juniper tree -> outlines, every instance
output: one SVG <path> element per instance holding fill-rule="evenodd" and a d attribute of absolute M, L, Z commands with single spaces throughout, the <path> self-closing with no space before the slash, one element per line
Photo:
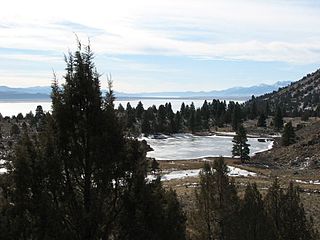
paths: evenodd
<path fill-rule="evenodd" d="M 266 118 L 265 114 L 263 112 L 261 115 L 260 113 L 257 123 L 257 127 L 267 127 Z"/>
<path fill-rule="evenodd" d="M 286 192 L 283 196 L 282 201 L 280 213 L 281 220 L 281 224 L 279 230 L 279 234 L 282 239 L 297 239 L 306 240 L 310 239 L 310 240 L 314 239 L 313 233 L 313 229 L 309 227 L 309 223 L 306 217 L 305 211 L 299 195 L 299 187 L 294 187 L 291 181 Z"/>
<path fill-rule="evenodd" d="M 242 113 L 240 105 L 237 103 L 230 102 L 229 105 L 230 105 L 231 117 L 231 121 L 232 129 L 235 131 L 237 131 L 240 126 L 242 122 Z M 228 109 L 229 111 L 229 106 Z"/>
<path fill-rule="evenodd" d="M 277 106 L 274 114 L 273 121 L 273 126 L 276 131 L 280 131 L 283 127 L 284 122 L 283 121 L 283 114 L 281 108 L 278 106 Z"/>
<path fill-rule="evenodd" d="M 281 207 L 283 196 L 283 192 L 281 188 L 277 178 L 275 178 L 272 185 L 269 187 L 266 195 L 264 199 L 265 208 L 266 210 L 267 216 L 269 220 L 272 225 L 272 230 L 276 237 L 278 237 L 282 222 L 280 213 L 281 211 Z"/>
<path fill-rule="evenodd" d="M 265 211 L 263 200 L 261 195 L 257 188 L 257 185 L 248 183 L 246 188 L 244 197 L 241 202 L 240 213 L 240 225 L 241 233 L 238 239 L 251 240 L 264 240 L 274 239 L 272 228 L 270 228 L 270 222 Z"/>
<path fill-rule="evenodd" d="M 217 159 L 213 165 L 206 163 L 200 173 L 200 186 L 199 190 L 196 190 L 196 200 L 194 216 L 192 223 L 195 234 L 195 239 L 215 239 L 222 240 L 237 239 L 239 232 L 238 215 L 239 201 L 234 183 L 230 182 L 227 174 L 228 170 L 227 166 L 222 158 Z"/>
<path fill-rule="evenodd" d="M 126 194 L 137 188 L 146 189 L 152 197 L 147 202 L 151 208 L 155 207 L 160 212 L 165 212 L 166 208 L 176 208 L 175 222 L 172 221 L 172 216 L 168 214 L 160 215 L 157 224 L 163 226 L 167 235 L 178 236 L 183 240 L 184 232 L 184 223 L 183 216 L 175 195 L 170 194 L 170 201 L 166 197 L 168 192 L 163 189 L 161 184 L 155 185 L 152 181 L 150 185 L 145 179 L 149 165 L 146 156 L 146 149 L 145 144 L 124 136 L 120 122 L 117 118 L 113 103 L 114 99 L 111 82 L 107 94 L 103 97 L 100 90 L 100 76 L 95 69 L 93 61 L 93 55 L 89 45 L 83 49 L 79 42 L 79 48 L 74 54 L 70 53 L 66 60 L 67 65 L 64 85 L 60 88 L 56 79 L 52 86 L 52 114 L 46 117 L 46 124 L 43 130 L 31 137 L 24 136 L 16 149 L 13 161 L 13 171 L 9 175 L 12 180 L 12 186 L 6 202 L 10 202 L 3 211 L 1 205 L 0 226 L 1 239 L 77 239 L 81 240 L 116 239 L 120 236 L 118 230 L 122 227 L 118 217 L 123 215 L 126 204 L 131 204 L 125 199 Z M 153 232 L 152 219 L 150 215 L 147 221 L 143 221 L 141 226 L 147 232 Z M 154 239 L 165 239 L 164 234 L 158 231 L 154 235 Z M 142 209 L 145 214 L 149 214 L 147 209 Z M 138 203 L 142 208 L 144 203 Z M 159 196 L 166 200 L 157 199 Z M 135 225 L 133 221 L 128 225 Z"/>
<path fill-rule="evenodd" d="M 249 153 L 250 153 L 249 145 L 247 142 L 247 137 L 245 127 L 244 129 L 243 125 L 240 125 L 232 141 L 234 144 L 233 143 L 232 155 L 235 156 L 239 156 L 242 163 L 250 159 Z"/>
<path fill-rule="evenodd" d="M 284 146 L 288 146 L 295 143 L 296 141 L 296 137 L 295 132 L 292 125 L 292 124 L 291 120 L 290 122 L 286 123 L 284 127 L 283 133 L 281 139 L 281 144 Z"/>
<path fill-rule="evenodd" d="M 140 120 L 141 120 L 143 112 L 144 112 L 144 108 L 142 103 L 140 100 L 136 108 L 136 118 Z"/>

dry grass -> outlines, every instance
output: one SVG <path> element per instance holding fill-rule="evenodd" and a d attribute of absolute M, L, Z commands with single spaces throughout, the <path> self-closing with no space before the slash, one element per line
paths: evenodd
<path fill-rule="evenodd" d="M 313 180 L 319 180 L 319 172 L 313 171 L 302 171 L 298 173 L 292 170 L 274 169 L 269 169 L 261 168 L 249 165 L 241 165 L 238 160 L 230 158 L 226 158 L 226 164 L 257 173 L 257 176 L 253 177 L 234 177 L 235 183 L 237 187 L 240 198 L 243 196 L 245 188 L 248 183 L 256 183 L 262 195 L 265 195 L 266 191 L 271 185 L 275 177 L 278 177 L 281 185 L 285 189 L 290 181 L 300 180 L 304 181 Z M 185 177 L 187 178 L 173 180 L 164 182 L 164 187 L 175 189 L 187 215 L 190 215 L 194 206 L 195 194 L 195 190 L 198 186 L 199 182 L 199 177 Z M 317 229 L 320 229 L 320 185 L 314 184 L 294 183 L 301 188 L 301 198 L 308 216 L 312 216 Z M 171 170 L 177 170 L 198 169 L 202 167 L 205 161 L 198 159 L 196 160 L 160 161 L 160 167 L 164 170 L 170 171 Z M 215 158 L 208 158 L 206 161 L 214 161 Z"/>

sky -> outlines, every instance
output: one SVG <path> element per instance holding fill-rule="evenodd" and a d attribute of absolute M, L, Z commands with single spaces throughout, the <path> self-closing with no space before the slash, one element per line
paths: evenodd
<path fill-rule="evenodd" d="M 95 54 L 95 61 L 98 72 L 102 73 L 101 82 L 102 87 L 106 86 L 107 74 L 111 73 L 116 91 L 129 92 L 180 91 L 205 91 L 225 89 L 236 86 L 248 86 L 274 83 L 278 81 L 295 81 L 319 68 L 320 58 L 320 1 L 316 0 L 303 1 L 295 0 L 182 0 L 94 0 L 86 1 L 80 0 L 56 1 L 38 0 L 5 0 L 1 2 L 0 15 L 0 84 L 12 87 L 47 86 L 51 84 L 54 70 L 62 83 L 65 69 L 64 55 L 77 49 L 76 34 L 85 46 L 90 38 L 91 47 Z"/>

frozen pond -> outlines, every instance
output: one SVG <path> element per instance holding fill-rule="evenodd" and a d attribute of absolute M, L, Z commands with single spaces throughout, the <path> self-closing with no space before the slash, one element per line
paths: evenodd
<path fill-rule="evenodd" d="M 231 153 L 233 144 L 232 142 L 233 136 L 197 136 L 190 134 L 175 134 L 164 139 L 144 138 L 147 142 L 155 151 L 148 152 L 148 157 L 152 157 L 158 160 L 174 160 L 193 159 L 207 157 L 223 156 L 228 157 L 233 155 Z M 248 142 L 250 145 L 250 154 L 251 156 L 255 153 L 267 150 L 271 148 L 273 143 L 272 141 L 260 142 L 259 143 L 258 138 L 248 138 Z"/>

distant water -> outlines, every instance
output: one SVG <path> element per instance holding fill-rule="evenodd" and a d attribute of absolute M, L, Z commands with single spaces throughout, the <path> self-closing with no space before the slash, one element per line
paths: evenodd
<path fill-rule="evenodd" d="M 223 156 L 228 157 L 232 156 L 232 152 L 231 154 L 233 144 L 232 142 L 233 136 L 197 136 L 190 134 L 175 134 L 164 139 L 144 138 L 147 142 L 155 151 L 148 152 L 148 156 L 155 158 L 158 160 L 171 160 L 194 159 L 206 157 L 214 157 Z M 248 138 L 248 142 L 250 145 L 250 154 L 251 156 L 258 152 L 264 151 L 272 148 L 273 143 L 272 141 L 260 142 L 259 143 L 258 138 Z"/>
<path fill-rule="evenodd" d="M 115 105 L 116 109 L 121 103 L 124 109 L 129 101 L 132 107 L 136 107 L 139 101 L 142 102 L 145 109 L 149 107 L 154 105 L 157 107 L 162 104 L 168 103 L 170 102 L 172 106 L 173 111 L 181 110 L 180 109 L 182 102 L 189 105 L 193 102 L 196 107 L 201 107 L 205 99 L 143 99 L 139 100 L 120 100 L 115 101 Z M 51 102 L 47 101 L 35 101 L 33 102 L 0 102 L 0 113 L 4 116 L 9 116 L 16 115 L 20 113 L 24 115 L 30 111 L 35 112 L 36 106 L 41 105 L 44 111 L 51 111 Z M 212 99 L 207 99 L 208 102 L 212 101 Z"/>

